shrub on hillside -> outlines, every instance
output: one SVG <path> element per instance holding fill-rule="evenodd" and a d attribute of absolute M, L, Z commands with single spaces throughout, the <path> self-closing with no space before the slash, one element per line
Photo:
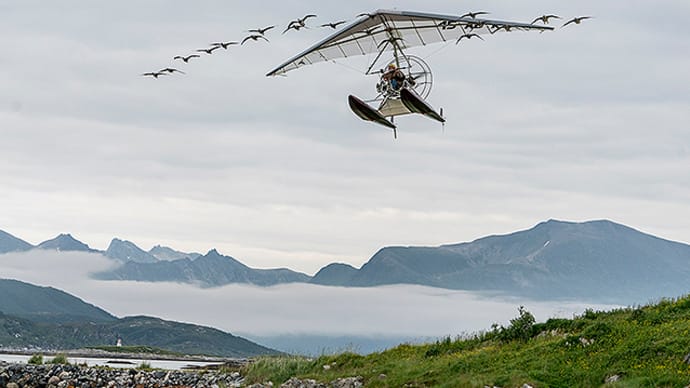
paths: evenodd
<path fill-rule="evenodd" d="M 516 340 L 526 341 L 533 337 L 534 333 L 534 325 L 536 321 L 535 317 L 530 312 L 526 310 L 523 305 L 518 308 L 519 316 L 510 320 L 510 325 L 506 327 L 495 328 L 497 338 L 502 341 L 506 342 Z"/>
<path fill-rule="evenodd" d="M 69 362 L 67 358 L 64 354 L 58 354 L 48 363 L 53 364 L 58 364 L 65 365 L 69 364 Z"/>
<path fill-rule="evenodd" d="M 150 363 L 146 361 L 142 361 L 138 366 L 137 369 L 147 371 L 152 370 L 151 364 Z"/>
<path fill-rule="evenodd" d="M 43 356 L 40 354 L 35 354 L 31 356 L 27 362 L 28 364 L 37 365 L 42 365 L 43 363 Z"/>

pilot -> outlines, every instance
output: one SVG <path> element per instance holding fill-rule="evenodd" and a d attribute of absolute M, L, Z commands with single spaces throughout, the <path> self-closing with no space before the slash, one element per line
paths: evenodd
<path fill-rule="evenodd" d="M 397 67 L 395 63 L 388 64 L 387 71 L 382 75 L 383 80 L 389 82 L 393 90 L 399 90 L 403 85 L 404 79 L 405 81 L 405 76 L 403 72 L 399 69 Z"/>

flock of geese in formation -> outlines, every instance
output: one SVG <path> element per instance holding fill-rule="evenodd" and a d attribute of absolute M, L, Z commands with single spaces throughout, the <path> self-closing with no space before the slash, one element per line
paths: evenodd
<path fill-rule="evenodd" d="M 195 53 L 184 55 L 177 55 L 173 57 L 173 60 L 189 63 L 190 60 L 201 57 L 201 54 L 212 55 L 214 51 L 220 49 L 227 50 L 230 46 L 237 45 L 243 45 L 250 41 L 256 42 L 262 40 L 269 43 L 266 33 L 270 30 L 276 28 L 275 24 L 265 27 L 246 30 L 250 34 L 240 41 L 216 42 L 210 44 L 210 47 L 195 50 Z M 308 19 L 318 17 L 314 14 L 308 14 L 303 17 L 290 21 L 282 34 L 284 34 L 291 30 L 299 31 L 304 28 L 309 28 L 306 23 Z M 155 71 L 147 72 L 140 75 L 157 79 L 161 76 L 171 75 L 175 73 L 186 74 L 184 71 L 172 67 L 168 67 Z M 561 19 L 559 15 L 549 14 L 535 18 L 531 25 L 540 22 L 545 25 L 550 23 L 551 19 Z M 591 16 L 575 17 L 565 22 L 561 27 L 562 28 L 572 24 L 579 24 L 584 20 L 592 18 Z M 342 20 L 319 25 L 319 28 L 328 28 L 335 29 L 348 21 Z M 474 19 L 478 16 L 490 14 L 488 12 L 479 11 L 465 13 L 459 18 L 464 18 L 468 17 Z M 473 33 L 468 33 L 459 37 L 456 42 L 457 45 L 464 38 L 470 39 L 476 37 L 483 40 L 480 35 Z M 443 22 L 439 27 L 446 28 L 454 28 L 453 24 L 447 23 L 443 26 Z M 368 13 L 362 13 L 356 16 L 359 17 L 366 16 L 371 17 L 376 16 Z M 503 26 L 499 28 L 504 28 L 509 31 L 508 26 Z"/>
<path fill-rule="evenodd" d="M 538 22 L 542 22 L 545 26 L 549 24 L 551 19 L 561 19 L 561 16 L 551 14 L 539 16 L 530 23 L 533 25 Z M 580 24 L 584 20 L 593 18 L 591 16 L 582 16 L 578 17 L 575 17 L 569 20 L 562 25 L 561 28 L 571 24 Z M 456 45 L 464 39 L 478 38 L 484 40 L 479 34 L 469 32 L 462 35 L 455 41 Z M 509 25 L 498 25 L 493 28 L 489 27 L 489 32 L 493 34 L 501 30 L 509 32 L 514 28 Z M 456 28 L 459 24 L 449 21 L 439 23 L 439 26 L 443 29 L 451 29 Z M 462 24 L 471 31 L 477 28 L 481 28 L 486 25 L 482 22 L 476 22 L 478 23 Z M 476 16 L 490 13 L 481 11 L 479 12 L 471 12 L 464 15 L 461 17 L 470 17 L 476 20 Z"/>

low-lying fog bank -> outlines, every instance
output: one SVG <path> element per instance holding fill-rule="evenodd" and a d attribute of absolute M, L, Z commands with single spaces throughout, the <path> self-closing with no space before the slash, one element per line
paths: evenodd
<path fill-rule="evenodd" d="M 100 307 L 117 316 L 146 315 L 172 320 L 210 326 L 254 340 L 264 345 L 291 353 L 316 354 L 347 350 L 364 353 L 385 349 L 401 342 L 423 342 L 447 335 L 456 336 L 489 329 L 493 323 L 504 324 L 517 315 L 517 307 L 523 305 L 540 321 L 553 317 L 570 317 L 589 308 L 597 310 L 615 307 L 584 302 L 540 302 L 493 295 L 409 285 L 396 285 L 371 288 L 352 288 L 330 287 L 306 284 L 290 284 L 265 288 L 248 285 L 232 285 L 216 288 L 201 288 L 185 284 L 92 280 L 88 274 L 103 270 L 114 264 L 99 254 L 34 250 L 29 252 L 0 255 L 0 267 L 3 278 L 10 278 L 38 285 L 58 288 Z"/>

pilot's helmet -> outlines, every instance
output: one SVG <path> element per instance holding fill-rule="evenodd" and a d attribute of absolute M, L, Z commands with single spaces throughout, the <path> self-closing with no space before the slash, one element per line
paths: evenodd
<path fill-rule="evenodd" d="M 395 70 L 397 67 L 395 63 L 390 63 L 388 66 L 388 70 Z"/>

